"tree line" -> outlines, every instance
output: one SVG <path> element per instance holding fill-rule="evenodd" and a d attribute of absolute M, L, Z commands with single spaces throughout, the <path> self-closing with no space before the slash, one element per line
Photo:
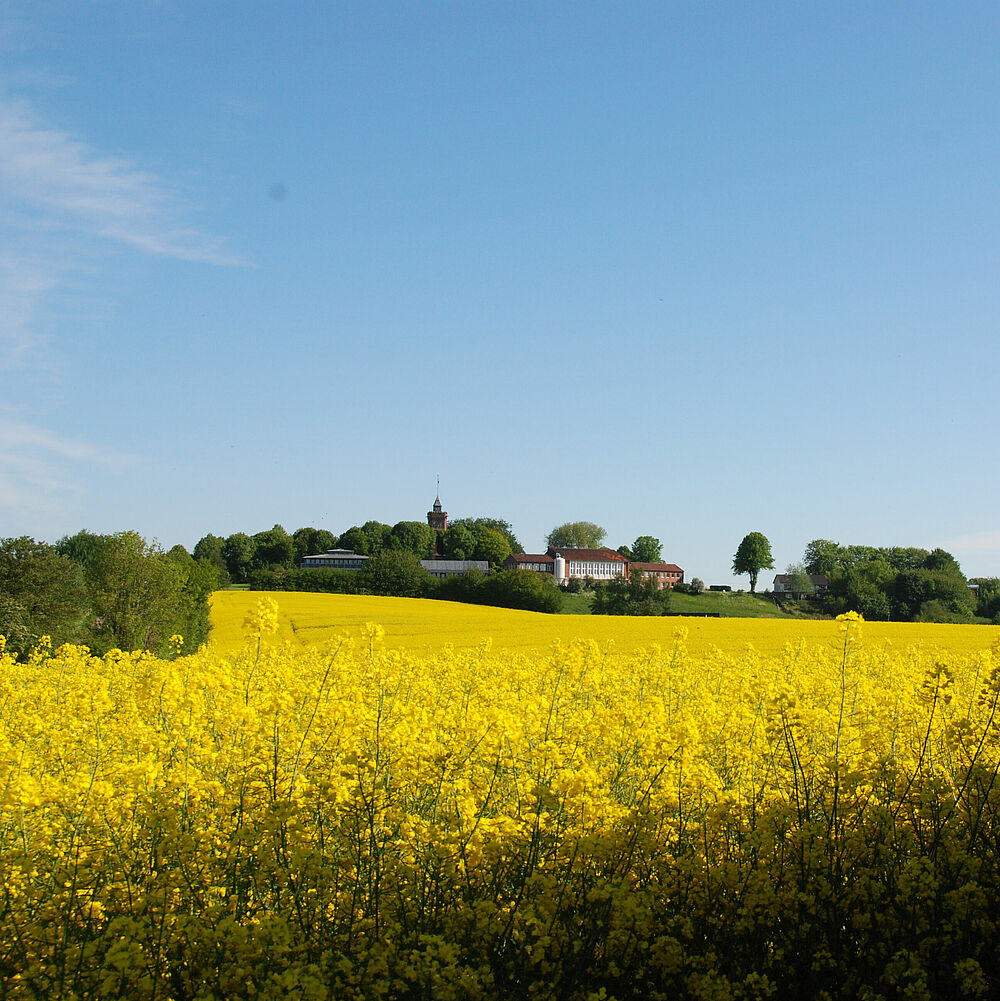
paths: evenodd
<path fill-rule="evenodd" d="M 814 587 L 809 575 L 822 575 L 827 581 L 826 593 L 815 598 L 825 611 L 833 615 L 856 610 L 870 620 L 953 622 L 971 622 L 978 618 L 1000 624 L 1000 578 L 984 578 L 967 580 L 955 556 L 940 548 L 929 550 L 917 547 L 876 547 L 861 545 L 843 545 L 827 539 L 816 539 L 808 544 L 801 563 L 789 565 L 786 570 L 793 593 L 814 597 Z M 751 594 L 762 569 L 773 569 L 774 563 L 769 540 L 761 532 L 751 532 L 741 541 L 733 560 L 733 573 L 749 574 Z"/>
<path fill-rule="evenodd" d="M 0 635 L 6 637 L 6 648 L 25 656 L 47 637 L 54 648 L 65 643 L 85 644 L 98 655 L 116 647 L 124 650 L 147 649 L 167 657 L 179 648 L 170 639 L 179 634 L 189 650 L 206 641 L 209 629 L 208 595 L 218 587 L 218 570 L 207 561 L 195 559 L 180 545 L 166 552 L 133 531 L 104 535 L 81 531 L 52 545 L 26 537 L 0 539 Z"/>
<path fill-rule="evenodd" d="M 371 519 L 338 535 L 326 529 L 305 526 L 289 533 L 279 524 L 258 533 L 206 534 L 190 553 L 180 544 L 167 551 L 133 531 L 99 534 L 84 530 L 51 544 L 26 537 L 0 539 L 0 630 L 8 649 L 26 656 L 47 636 L 54 648 L 66 642 L 86 645 L 99 655 L 111 649 L 147 649 L 167 657 L 178 650 L 170 638 L 181 635 L 188 650 L 208 639 L 210 593 L 235 583 L 262 590 L 279 589 L 428 597 L 550 612 L 560 611 L 564 595 L 550 576 L 502 569 L 507 556 L 524 551 L 508 521 L 494 517 L 456 518 L 444 532 L 436 532 L 425 522 L 403 521 L 390 525 Z M 659 614 L 670 598 L 645 592 L 650 589 L 620 585 L 595 598 L 595 611 L 611 614 Z M 601 548 L 605 530 L 591 522 L 570 522 L 552 529 L 547 543 L 561 548 Z M 336 548 L 346 549 L 369 557 L 363 570 L 299 569 L 303 558 Z M 491 570 L 438 580 L 419 564 L 430 556 L 485 562 Z M 631 559 L 651 563 L 660 560 L 660 542 L 651 536 L 642 536 L 618 550 Z"/>
<path fill-rule="evenodd" d="M 401 521 L 391 526 L 375 520 L 351 527 L 338 536 L 326 529 L 303 527 L 289 533 L 280 525 L 252 535 L 239 531 L 226 537 L 207 533 L 194 547 L 193 558 L 207 560 L 218 570 L 220 587 L 231 583 L 254 585 L 254 581 L 297 570 L 305 557 L 337 548 L 372 557 L 384 552 L 409 553 L 419 560 L 437 556 L 449 559 L 485 561 L 493 568 L 499 568 L 512 552 L 521 553 L 523 549 L 509 524 L 502 519 L 490 517 L 458 518 L 443 532 L 436 532 L 426 522 Z"/>
<path fill-rule="evenodd" d="M 563 592 L 549 575 L 502 570 L 508 555 L 525 551 L 507 521 L 493 517 L 467 517 L 453 520 L 445 531 L 437 532 L 424 522 L 402 521 L 392 526 L 373 520 L 354 526 L 337 536 L 326 530 L 305 527 L 288 534 L 280 524 L 257 534 L 236 533 L 225 538 L 210 534 L 202 538 L 194 548 L 195 557 L 206 559 L 219 569 L 220 582 L 246 584 L 255 590 L 279 590 L 425 597 L 557 613 L 563 604 Z M 622 581 L 613 582 L 571 581 L 568 591 L 593 590 L 595 614 L 665 614 L 669 609 L 669 590 L 660 591 L 653 580 Z M 578 521 L 555 526 L 545 539 L 548 547 L 602 549 L 606 531 L 594 522 Z M 335 548 L 344 549 L 369 557 L 361 571 L 325 567 L 300 569 L 302 558 Z M 489 575 L 475 571 L 439 580 L 420 565 L 420 560 L 434 557 L 487 562 Z M 619 546 L 617 551 L 636 562 L 660 562 L 662 543 L 651 535 L 639 535 L 632 544 Z"/>
<path fill-rule="evenodd" d="M 913 547 L 876 547 L 840 544 L 826 539 L 818 539 L 808 543 L 801 568 L 808 574 L 823 574 L 828 580 L 828 595 L 826 601 L 832 612 L 856 610 L 870 620 L 968 622 L 977 617 L 1000 623 L 1000 579 L 985 578 L 968 581 L 955 557 L 941 548 L 930 550 Z"/>

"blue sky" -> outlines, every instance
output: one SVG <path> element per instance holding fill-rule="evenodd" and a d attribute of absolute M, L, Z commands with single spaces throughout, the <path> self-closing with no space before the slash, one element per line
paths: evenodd
<path fill-rule="evenodd" d="M 531 552 L 556 523 L 585 519 L 603 524 L 613 547 L 650 533 L 664 542 L 664 557 L 710 583 L 732 583 L 731 558 L 743 534 L 760 530 L 770 538 L 778 571 L 800 559 L 809 540 L 949 548 L 970 575 L 1000 575 L 1000 488 L 997 326 L 1000 315 L 1000 19 L 992 5 L 661 3 L 263 3 L 7 0 L 0 15 L 0 535 L 54 540 L 67 532 L 136 529 L 166 547 L 214 534 L 313 525 L 339 532 L 371 517 L 390 523 L 425 516 L 438 476 L 449 513 L 505 517 Z"/>

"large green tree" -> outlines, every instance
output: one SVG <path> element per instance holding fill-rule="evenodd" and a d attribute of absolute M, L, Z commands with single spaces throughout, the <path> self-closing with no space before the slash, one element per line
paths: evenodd
<path fill-rule="evenodd" d="M 386 547 L 387 540 L 392 530 L 391 526 L 377 521 L 368 521 L 364 525 L 351 527 L 343 533 L 336 541 L 336 546 L 362 555 L 375 555 Z"/>
<path fill-rule="evenodd" d="M 507 521 L 494 517 L 464 517 L 452 520 L 449 527 L 462 527 L 468 529 L 477 539 L 482 532 L 490 529 L 498 531 L 506 538 L 512 553 L 523 553 L 524 551 L 511 526 Z"/>
<path fill-rule="evenodd" d="M 155 543 L 150 544 L 133 530 L 105 536 L 96 556 L 85 569 L 94 609 L 93 641 L 98 653 L 115 647 L 125 650 L 147 649 L 161 654 L 167 652 L 169 639 L 174 633 L 182 635 L 188 619 L 184 590 L 187 579 L 183 567 L 165 555 Z"/>
<path fill-rule="evenodd" d="M 761 532 L 751 532 L 746 535 L 741 542 L 734 556 L 732 566 L 733 572 L 740 575 L 749 574 L 750 592 L 754 594 L 759 573 L 763 569 L 773 569 L 774 563 L 769 540 Z"/>
<path fill-rule="evenodd" d="M 9 649 L 20 654 L 26 653 L 37 644 L 41 636 L 48 635 L 55 647 L 67 642 L 85 642 L 90 615 L 90 602 L 81 565 L 59 552 L 56 548 L 27 537 L 0 540 L 0 635 L 5 635 Z"/>
<path fill-rule="evenodd" d="M 631 548 L 632 555 L 631 559 L 636 562 L 647 563 L 656 563 L 662 561 L 662 544 L 658 539 L 649 535 L 643 535 L 636 538 Z"/>
<path fill-rule="evenodd" d="M 231 582 L 225 559 L 222 552 L 226 540 L 221 537 L 209 534 L 201 539 L 195 546 L 193 552 L 193 558 L 205 560 L 211 564 L 216 570 L 217 586 L 221 588 L 226 586 Z"/>
<path fill-rule="evenodd" d="M 253 569 L 283 568 L 290 569 L 295 565 L 295 544 L 293 539 L 280 524 L 276 524 L 270 529 L 253 535 L 254 551 L 252 562 Z"/>
<path fill-rule="evenodd" d="M 245 583 L 248 575 L 253 568 L 253 564 L 256 544 L 250 536 L 242 532 L 236 532 L 227 537 L 221 549 L 221 554 L 225 562 L 231 580 L 235 583 Z"/>
<path fill-rule="evenodd" d="M 176 633 L 184 638 L 187 649 L 195 648 L 208 637 L 208 596 L 219 584 L 218 568 L 207 558 L 193 558 L 182 546 L 175 546 L 166 554 L 155 542 L 149 543 L 134 530 L 99 536 L 85 531 L 59 541 L 58 546 L 82 568 L 92 610 L 86 640 L 98 654 L 115 647 L 127 650 L 147 649 L 162 655 L 171 653 L 170 637 Z"/>
<path fill-rule="evenodd" d="M 58 540 L 55 547 L 59 553 L 66 556 L 85 569 L 96 559 L 105 541 L 106 537 L 84 529 L 71 536 L 65 536 Z"/>
<path fill-rule="evenodd" d="M 337 540 L 333 533 L 325 529 L 318 529 L 314 527 L 301 527 L 292 533 L 294 548 L 294 563 L 297 567 L 304 557 L 319 554 L 334 548 Z"/>
<path fill-rule="evenodd" d="M 340 535 L 336 541 L 336 547 L 345 550 L 362 555 L 369 555 L 369 550 L 370 544 L 368 535 L 364 532 L 360 526 L 353 526 Z"/>
<path fill-rule="evenodd" d="M 570 548 L 597 549 L 603 545 L 606 533 L 604 528 L 592 522 L 586 521 L 578 521 L 561 524 L 555 527 L 547 537 L 547 546 L 557 548 Z"/>
<path fill-rule="evenodd" d="M 433 548 L 436 537 L 435 531 L 425 522 L 413 521 L 402 521 L 393 526 L 386 542 L 386 549 L 400 550 L 412 553 L 419 559 L 428 558 Z"/>
<path fill-rule="evenodd" d="M 442 535 L 442 546 L 444 557 L 453 560 L 466 560 L 471 559 L 476 546 L 477 539 L 475 533 L 463 524 L 451 524 Z"/>
<path fill-rule="evenodd" d="M 413 597 L 421 597 L 431 592 L 436 584 L 435 578 L 422 566 L 418 557 L 405 549 L 386 549 L 369 558 L 363 570 L 357 571 L 360 587 L 366 592 L 378 595 Z"/>
<path fill-rule="evenodd" d="M 487 528 L 479 533 L 471 558 L 477 560 L 483 560 L 489 563 L 491 569 L 496 570 L 502 567 L 504 562 L 511 553 L 510 544 L 504 535 L 496 529 Z"/>

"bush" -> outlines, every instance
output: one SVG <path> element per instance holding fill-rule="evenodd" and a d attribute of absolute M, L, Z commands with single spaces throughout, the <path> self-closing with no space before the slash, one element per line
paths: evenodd
<path fill-rule="evenodd" d="M 634 574 L 630 580 L 620 577 L 607 583 L 596 592 L 592 608 L 592 614 L 617 615 L 664 615 L 669 612 L 671 595 L 670 588 L 660 589 L 655 579 Z"/>
<path fill-rule="evenodd" d="M 549 613 L 558 613 L 562 607 L 563 593 L 550 575 L 521 570 L 508 570 L 493 574 L 485 579 L 482 591 L 486 598 L 485 604 L 503 607 L 530 610 Z"/>
<path fill-rule="evenodd" d="M 425 597 L 435 590 L 437 583 L 434 577 L 421 565 L 420 560 L 414 553 L 400 549 L 385 549 L 369 559 L 365 567 L 356 572 L 360 591 L 376 595 L 413 597 Z"/>
<path fill-rule="evenodd" d="M 354 594 L 359 593 L 360 581 L 358 572 L 324 567 L 286 571 L 264 570 L 252 572 L 250 576 L 250 585 L 253 590 L 278 590 L 308 592 Z"/>

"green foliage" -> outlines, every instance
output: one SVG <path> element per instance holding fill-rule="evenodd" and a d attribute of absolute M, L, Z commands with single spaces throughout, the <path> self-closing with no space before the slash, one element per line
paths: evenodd
<path fill-rule="evenodd" d="M 486 560 L 493 569 L 499 569 L 512 551 L 511 542 L 512 534 L 496 527 L 499 523 L 497 519 L 461 519 L 451 524 L 441 537 L 443 555 L 448 559 L 463 560 Z"/>
<path fill-rule="evenodd" d="M 434 597 L 442 600 L 478 604 L 486 604 L 484 586 L 486 579 L 486 575 L 474 568 L 465 573 L 452 575 L 439 581 Z"/>
<path fill-rule="evenodd" d="M 290 568 L 296 565 L 295 556 L 295 544 L 292 538 L 280 524 L 275 524 L 272 529 L 253 535 L 254 551 L 252 562 L 252 569 L 258 569 L 280 567 Z"/>
<path fill-rule="evenodd" d="M 461 527 L 469 530 L 475 538 L 479 538 L 483 531 L 492 529 L 501 533 L 507 541 L 510 547 L 510 552 L 523 554 L 524 550 L 508 522 L 502 519 L 491 517 L 467 517 L 453 520 L 450 524 L 449 528 Z"/>
<path fill-rule="evenodd" d="M 82 642 L 86 637 L 86 625 L 90 615 L 90 603 L 81 566 L 51 546 L 26 537 L 0 540 L 0 635 L 6 636 L 8 648 L 21 654 L 29 652 L 44 634 L 50 636 L 54 647 L 69 642 Z"/>
<path fill-rule="evenodd" d="M 970 582 L 978 585 L 976 615 L 996 622 L 1000 616 L 1000 578 L 977 578 Z"/>
<path fill-rule="evenodd" d="M 660 589 L 656 580 L 634 573 L 630 579 L 619 577 L 599 586 L 596 590 L 591 609 L 593 614 L 614 615 L 664 615 L 669 612 L 671 603 L 671 592 L 669 588 Z"/>
<path fill-rule="evenodd" d="M 643 535 L 636 538 L 632 546 L 632 559 L 637 562 L 644 563 L 651 563 L 662 562 L 662 545 L 658 539 L 649 535 Z"/>
<path fill-rule="evenodd" d="M 335 547 L 337 540 L 333 533 L 328 530 L 311 527 L 303 527 L 293 531 L 292 536 L 294 550 L 293 565 L 298 566 L 304 557 L 325 552 Z"/>
<path fill-rule="evenodd" d="M 170 635 L 181 633 L 187 623 L 184 589 L 187 579 L 183 569 L 154 544 L 148 544 L 137 532 L 127 531 L 102 537 L 101 545 L 85 570 L 95 615 L 91 641 L 96 652 L 102 653 L 112 648 L 127 650 L 147 649 L 159 653 L 167 653 Z"/>
<path fill-rule="evenodd" d="M 820 539 L 809 543 L 806 548 L 803 562 L 807 573 L 824 575 L 831 580 L 848 574 L 855 568 L 877 561 L 883 562 L 895 573 L 906 570 L 924 568 L 931 555 L 925 549 L 914 547 L 876 547 L 856 545 L 844 546 L 832 541 Z M 952 557 L 942 550 L 937 550 L 935 560 L 947 564 L 949 560 L 957 566 Z"/>
<path fill-rule="evenodd" d="M 507 557 L 511 555 L 511 549 L 508 541 L 502 533 L 495 529 L 485 528 L 478 535 L 472 557 L 475 560 L 483 560 L 488 562 L 491 569 L 496 570 L 500 569 Z"/>
<path fill-rule="evenodd" d="M 556 526 L 549 534 L 546 541 L 548 546 L 556 548 L 573 548 L 594 549 L 599 548 L 603 545 L 606 534 L 605 529 L 595 523 L 587 521 L 577 521 Z"/>
<path fill-rule="evenodd" d="M 359 588 L 366 593 L 381 595 L 390 595 L 408 597 L 424 597 L 433 591 L 437 583 L 434 577 L 421 566 L 419 558 L 413 553 L 404 549 L 386 549 L 369 559 L 364 569 L 356 572 L 359 582 Z"/>
<path fill-rule="evenodd" d="M 750 592 L 754 593 L 759 573 L 763 569 L 773 569 L 774 564 L 769 541 L 761 532 L 751 532 L 745 536 L 741 542 L 733 559 L 732 569 L 735 574 L 748 574 L 750 582 Z"/>
<path fill-rule="evenodd" d="M 509 570 L 492 574 L 485 578 L 482 590 L 485 600 L 481 603 L 502 607 L 530 610 L 549 613 L 559 613 L 562 603 L 562 592 L 550 576 L 522 570 Z"/>
<path fill-rule="evenodd" d="M 785 619 L 799 617 L 794 614 L 781 608 L 765 596 L 742 591 L 715 592 L 707 590 L 698 596 L 676 587 L 671 592 L 671 611 L 675 613 L 730 618 L 766 618 Z"/>
<path fill-rule="evenodd" d="M 97 556 L 103 544 L 105 537 L 82 529 L 74 535 L 61 538 L 56 544 L 55 549 L 86 569 Z"/>
<path fill-rule="evenodd" d="M 419 559 L 429 558 L 433 550 L 436 537 L 435 531 L 425 522 L 411 521 L 402 521 L 393 526 L 386 540 L 386 549 L 409 552 Z"/>
<path fill-rule="evenodd" d="M 867 619 L 871 621 L 886 621 L 890 619 L 892 611 L 888 595 L 877 582 L 872 580 L 861 574 L 854 574 L 848 579 L 847 602 L 851 610 L 858 611 Z"/>
<path fill-rule="evenodd" d="M 512 570 L 484 575 L 475 569 L 465 574 L 452 576 L 440 582 L 435 597 L 446 600 L 551 613 L 560 611 L 563 598 L 561 591 L 550 577 L 528 571 Z"/>
<path fill-rule="evenodd" d="M 362 591 L 362 579 L 359 572 L 328 567 L 285 570 L 281 568 L 254 571 L 250 573 L 249 585 L 252 590 L 268 591 L 273 590 L 327 593 L 356 594 Z"/>
<path fill-rule="evenodd" d="M 362 555 L 369 555 L 371 543 L 369 536 L 360 526 L 354 526 L 343 533 L 336 541 L 335 547 Z"/>
<path fill-rule="evenodd" d="M 705 586 L 704 581 L 697 577 L 693 577 L 689 584 L 690 593 L 697 595 L 702 595 L 705 591 Z"/>
<path fill-rule="evenodd" d="M 195 547 L 200 556 L 194 558 L 179 544 L 165 554 L 156 543 L 149 544 L 138 533 L 130 531 L 107 535 L 97 535 L 84 531 L 58 542 L 58 548 L 70 558 L 84 580 L 91 613 L 77 640 L 87 643 L 99 654 L 113 648 L 128 650 L 146 649 L 164 655 L 170 652 L 170 637 L 175 634 L 183 636 L 187 650 L 192 650 L 205 641 L 208 635 L 208 597 L 219 584 L 219 568 L 210 557 L 213 553 L 224 558 L 224 545 L 215 537 L 206 537 Z"/>
<path fill-rule="evenodd" d="M 785 573 L 790 579 L 787 585 L 788 589 L 795 594 L 809 596 L 813 594 L 815 589 L 808 573 L 802 564 L 792 564 L 787 567 Z"/>
<path fill-rule="evenodd" d="M 245 533 L 239 532 L 228 536 L 220 550 L 232 583 L 246 583 L 248 574 L 254 567 L 254 559 L 256 548 L 256 542 Z"/>
<path fill-rule="evenodd" d="M 216 588 L 222 588 L 231 583 L 229 572 L 222 551 L 226 541 L 222 538 L 208 533 L 195 546 L 192 554 L 194 558 L 207 560 L 215 569 L 217 578 L 216 583 Z"/>
<path fill-rule="evenodd" d="M 181 566 L 186 567 L 193 562 L 193 558 L 183 545 L 177 544 L 165 553 L 166 557 Z"/>
<path fill-rule="evenodd" d="M 442 534 L 442 550 L 445 557 L 452 560 L 471 560 L 476 544 L 476 534 L 464 524 L 456 523 L 449 526 Z"/>
<path fill-rule="evenodd" d="M 975 606 L 975 598 L 956 564 L 954 568 L 909 570 L 899 573 L 888 589 L 893 619 L 907 621 L 971 621 Z"/>
<path fill-rule="evenodd" d="M 829 585 L 828 608 L 834 612 L 855 610 L 872 620 L 965 622 L 981 612 L 957 561 L 953 555 L 941 549 L 930 551 L 917 547 L 895 547 L 843 546 L 828 540 L 814 540 L 806 549 L 805 567 L 816 567 L 827 576 Z"/>
<path fill-rule="evenodd" d="M 375 555 L 388 546 L 388 542 L 392 529 L 389 525 L 373 520 L 369 520 L 360 527 L 367 540 L 367 555 Z"/>
<path fill-rule="evenodd" d="M 181 608 L 182 622 L 181 628 L 173 630 L 183 637 L 186 651 L 190 652 L 207 641 L 210 629 L 209 614 L 209 597 L 218 587 L 218 570 L 210 561 L 202 559 L 193 559 L 185 568 L 186 578 L 183 585 L 181 599 Z"/>

